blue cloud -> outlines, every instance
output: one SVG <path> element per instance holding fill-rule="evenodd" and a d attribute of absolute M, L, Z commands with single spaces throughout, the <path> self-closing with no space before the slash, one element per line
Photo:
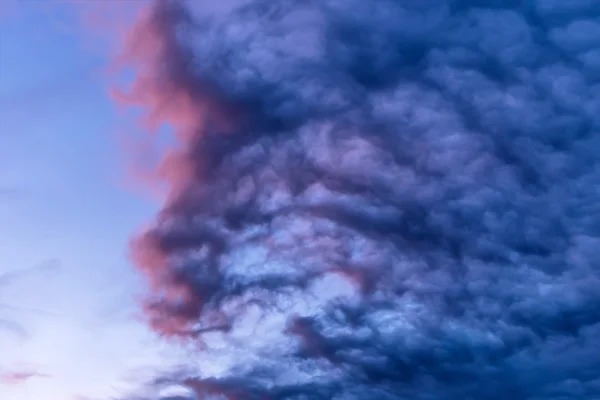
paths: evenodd
<path fill-rule="evenodd" d="M 137 239 L 137 250 L 152 257 L 138 257 L 139 267 L 150 274 L 159 289 L 148 308 L 156 330 L 203 342 L 212 350 L 217 343 L 228 342 L 225 353 L 209 352 L 207 362 L 224 366 L 217 375 L 203 370 L 168 378 L 194 390 L 199 398 L 256 399 L 591 399 L 600 395 L 600 158 L 597 151 L 600 147 L 600 4 L 595 1 L 366 1 L 362 0 L 270 1 L 253 0 L 230 8 L 216 20 L 203 20 L 199 3 L 157 2 L 145 25 L 167 48 L 154 59 L 173 92 L 201 98 L 199 91 L 238 111 L 233 132 L 220 134 L 218 126 L 198 122 L 179 155 L 189 170 L 150 230 Z"/>

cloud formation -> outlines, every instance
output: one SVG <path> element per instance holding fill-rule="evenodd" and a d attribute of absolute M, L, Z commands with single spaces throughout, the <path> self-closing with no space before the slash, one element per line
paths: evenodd
<path fill-rule="evenodd" d="M 201 2 L 155 1 L 130 31 L 119 66 L 134 66 L 138 76 L 129 91 L 116 96 L 118 101 L 142 108 L 149 133 L 169 125 L 177 139 L 156 170 L 156 179 L 168 186 L 169 196 L 156 219 L 132 244 L 134 263 L 149 279 L 152 293 L 145 307 L 152 327 L 162 334 L 201 343 L 205 349 L 198 371 L 165 375 L 156 385 L 179 383 L 200 399 L 527 399 L 533 400 L 588 399 L 600 396 L 600 156 L 600 4 L 593 0 L 480 1 L 250 0 L 207 3 L 210 13 Z"/>
<path fill-rule="evenodd" d="M 51 376 L 49 375 L 32 371 L 27 371 L 25 372 L 16 372 L 0 373 L 0 384 L 9 385 L 16 385 L 21 384 L 31 379 L 36 378 L 46 378 Z"/>

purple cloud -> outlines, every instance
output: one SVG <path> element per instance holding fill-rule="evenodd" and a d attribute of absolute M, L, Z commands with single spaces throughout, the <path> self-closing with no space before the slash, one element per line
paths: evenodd
<path fill-rule="evenodd" d="M 144 109 L 149 131 L 168 123 L 179 140 L 158 168 L 155 176 L 169 188 L 168 200 L 149 228 L 133 240 L 133 255 L 137 266 L 149 279 L 152 291 L 145 308 L 156 331 L 203 344 L 207 353 L 198 356 L 219 369 L 168 374 L 157 382 L 180 383 L 201 399 L 532 399 L 589 399 L 600 395 L 600 156 L 599 4 L 593 1 L 369 1 L 347 0 L 295 1 L 253 0 L 230 4 L 213 19 L 203 16 L 200 3 L 177 1 L 154 1 L 131 30 L 122 63 L 139 71 L 130 92 L 117 98 Z"/>

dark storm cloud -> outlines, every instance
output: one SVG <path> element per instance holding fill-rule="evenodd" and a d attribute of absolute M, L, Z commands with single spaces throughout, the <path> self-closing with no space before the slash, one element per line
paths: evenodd
<path fill-rule="evenodd" d="M 600 95 L 600 4 L 593 0 L 481 1 L 398 1 L 386 0 L 254 1 L 204 9 L 201 2 L 156 1 L 133 28 L 122 61 L 137 68 L 138 77 L 125 101 L 146 109 L 150 129 L 169 123 L 179 140 L 156 171 L 170 189 L 167 201 L 151 227 L 133 241 L 134 258 L 153 286 L 147 308 L 152 326 L 161 333 L 201 342 L 208 350 L 199 356 L 220 371 L 178 375 L 175 380 L 204 399 L 591 399 L 600 396 Z"/>

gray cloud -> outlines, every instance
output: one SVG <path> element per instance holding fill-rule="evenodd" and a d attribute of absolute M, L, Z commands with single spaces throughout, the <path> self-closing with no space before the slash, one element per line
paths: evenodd
<path fill-rule="evenodd" d="M 153 291 L 146 307 L 152 326 L 161 333 L 204 343 L 208 352 L 198 356 L 219 369 L 217 373 L 201 364 L 199 373 L 176 373 L 174 379 L 203 399 L 589 399 L 600 396 L 600 172 L 597 151 L 600 147 L 600 5 L 594 1 L 398 1 L 386 0 L 252 1 L 227 6 L 215 19 L 203 18 L 200 3 L 157 2 L 132 30 L 125 58 L 137 68 L 140 76 L 127 101 L 145 107 L 152 122 L 171 123 L 180 142 L 158 169 L 169 185 L 170 197 L 150 229 L 133 241 L 135 263 L 149 277 Z"/>

